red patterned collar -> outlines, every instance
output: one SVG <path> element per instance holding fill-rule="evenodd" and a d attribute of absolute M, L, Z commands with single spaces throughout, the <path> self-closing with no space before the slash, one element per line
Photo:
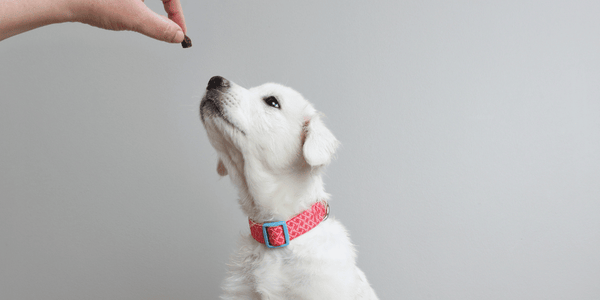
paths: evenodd
<path fill-rule="evenodd" d="M 326 220 L 329 215 L 329 206 L 327 202 L 323 201 L 316 203 L 310 208 L 286 221 L 260 223 L 256 223 L 249 219 L 249 222 L 251 234 L 255 240 L 266 245 L 268 248 L 278 248 L 287 246 L 291 240 L 309 231 L 325 220 Z M 263 238 L 266 236 L 268 237 L 267 239 Z"/>

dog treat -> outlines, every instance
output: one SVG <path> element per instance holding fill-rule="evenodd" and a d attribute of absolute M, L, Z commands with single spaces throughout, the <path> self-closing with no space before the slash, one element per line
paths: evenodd
<path fill-rule="evenodd" d="M 181 43 L 181 44 L 183 48 L 188 48 L 192 46 L 192 43 L 190 38 L 186 35 L 184 35 L 184 39 Z"/>

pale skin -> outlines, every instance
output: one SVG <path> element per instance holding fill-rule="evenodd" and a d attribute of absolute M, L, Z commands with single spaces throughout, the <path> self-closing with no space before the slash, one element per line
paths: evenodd
<path fill-rule="evenodd" d="M 57 23 L 72 22 L 79 22 L 110 30 L 128 30 L 137 32 L 158 40 L 173 43 L 181 43 L 187 30 L 181 6 L 180 0 L 162 0 L 167 16 L 161 16 L 150 9 L 144 4 L 144 0 L 0 0 L 0 41 L 15 35 L 43 26 Z"/>

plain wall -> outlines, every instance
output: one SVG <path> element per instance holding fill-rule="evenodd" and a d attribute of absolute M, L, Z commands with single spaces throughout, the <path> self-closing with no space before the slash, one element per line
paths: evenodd
<path fill-rule="evenodd" d="M 198 105 L 209 77 L 219 74 L 247 88 L 271 81 L 289 85 L 304 94 L 326 117 L 325 122 L 343 145 L 324 177 L 327 191 L 332 194 L 332 214 L 346 225 L 359 252 L 358 262 L 381 299 L 600 299 L 600 1 L 387 1 L 375 2 L 325 1 L 182 1 L 192 48 L 155 41 L 136 33 L 104 31 L 87 25 L 70 23 L 40 28 L 0 42 L 0 299 L 216 299 L 239 234 L 248 234 L 247 221 L 237 206 L 237 194 L 228 178 L 220 179 L 216 172 L 217 157 L 198 118 Z M 161 1 L 145 1 L 154 11 L 162 11 Z"/>

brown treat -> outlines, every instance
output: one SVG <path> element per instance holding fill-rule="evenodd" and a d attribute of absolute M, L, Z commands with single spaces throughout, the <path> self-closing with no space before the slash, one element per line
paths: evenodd
<path fill-rule="evenodd" d="M 192 46 L 192 43 L 190 38 L 186 35 L 184 35 L 184 39 L 181 43 L 181 44 L 183 48 L 188 48 Z"/>

